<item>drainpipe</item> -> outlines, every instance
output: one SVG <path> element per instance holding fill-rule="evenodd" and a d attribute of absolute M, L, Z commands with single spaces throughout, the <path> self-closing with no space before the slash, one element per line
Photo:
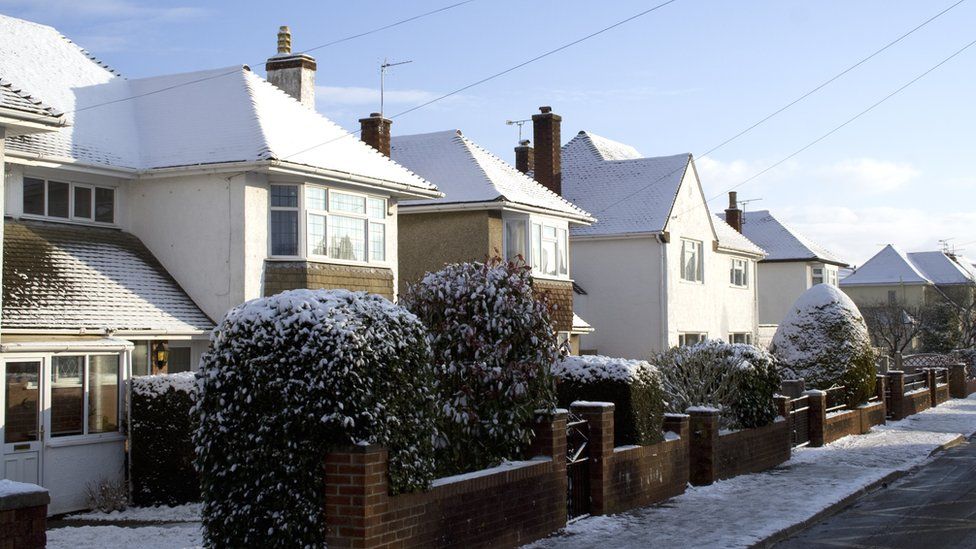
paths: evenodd
<path fill-rule="evenodd" d="M 666 352 L 669 348 L 668 339 L 669 334 L 668 317 L 668 288 L 669 284 L 667 264 L 668 257 L 667 250 L 667 242 L 663 235 L 659 233 L 657 240 L 660 246 L 660 257 L 661 273 L 660 296 L 661 322 L 662 335 L 660 352 Z"/>

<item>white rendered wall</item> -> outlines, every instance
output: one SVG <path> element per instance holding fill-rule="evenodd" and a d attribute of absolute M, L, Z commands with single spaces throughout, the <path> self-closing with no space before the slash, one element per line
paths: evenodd
<path fill-rule="evenodd" d="M 58 447 L 45 446 L 43 453 L 43 485 L 50 491 L 51 503 L 48 509 L 50 515 L 87 509 L 87 484 L 96 483 L 102 480 L 119 481 L 123 480 L 124 440 L 116 440 L 109 442 L 87 442 L 81 445 Z"/>
<path fill-rule="evenodd" d="M 911 307 L 915 307 L 924 304 L 926 286 L 920 285 L 896 285 L 874 286 L 842 286 L 841 289 L 860 307 L 888 303 L 888 291 L 895 291 L 898 301 Z"/>
<path fill-rule="evenodd" d="M 759 283 L 759 323 L 764 324 L 779 324 L 790 311 L 797 298 L 810 287 L 810 278 L 809 265 L 805 261 L 790 262 L 758 263 Z"/>

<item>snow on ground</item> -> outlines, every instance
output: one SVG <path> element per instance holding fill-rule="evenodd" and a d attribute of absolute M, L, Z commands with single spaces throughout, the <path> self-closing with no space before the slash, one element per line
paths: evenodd
<path fill-rule="evenodd" d="M 976 432 L 976 397 L 963 400 L 954 400 L 901 421 L 878 427 L 867 435 L 847 437 L 825 447 L 799 449 L 790 461 L 770 471 L 737 477 L 706 487 L 689 488 L 686 493 L 663 504 L 617 515 L 587 518 L 569 525 L 563 534 L 529 545 L 535 549 L 611 546 L 617 548 L 668 547 L 747 547 L 813 516 L 820 511 L 893 472 L 907 470 L 926 461 L 934 450 L 962 435 L 968 436 Z"/>
<path fill-rule="evenodd" d="M 202 547 L 202 537 L 199 523 L 184 525 L 160 526 L 148 526 L 133 528 L 114 526 L 90 526 L 52 529 L 47 532 L 47 549 L 99 549 L 114 548 L 165 549 L 177 549 Z"/>
<path fill-rule="evenodd" d="M 201 503 L 191 503 L 183 505 L 173 506 L 131 507 L 123 511 L 114 511 L 109 513 L 95 512 L 76 514 L 65 517 L 65 520 L 104 521 L 122 522 L 126 521 L 133 522 L 199 522 L 201 518 Z"/>

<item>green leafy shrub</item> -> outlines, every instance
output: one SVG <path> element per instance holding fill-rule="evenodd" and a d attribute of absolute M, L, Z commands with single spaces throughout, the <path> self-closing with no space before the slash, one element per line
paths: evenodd
<path fill-rule="evenodd" d="M 423 326 L 415 316 L 379 296 L 343 290 L 295 290 L 241 304 L 226 314 L 213 333 L 199 373 L 200 392 L 194 409 L 200 420 L 194 437 L 201 480 L 205 545 L 212 547 L 320 547 L 324 545 L 323 507 L 324 503 L 323 460 L 329 450 L 341 445 L 380 444 L 389 449 L 389 479 L 392 492 L 427 488 L 434 474 L 434 444 L 439 413 L 435 398 L 437 380 Z"/>
<path fill-rule="evenodd" d="M 485 263 L 476 262 L 449 265 L 435 273 L 429 273 L 419 282 L 409 288 L 401 303 L 420 318 L 428 328 L 430 346 L 442 377 L 440 381 L 440 397 L 447 417 L 441 429 L 446 441 L 439 448 L 440 473 L 452 474 L 485 468 L 521 454 L 531 441 L 532 430 L 527 425 L 536 409 L 553 407 L 555 400 L 550 366 L 560 353 L 548 306 L 544 298 L 538 300 L 532 289 L 530 269 L 523 264 L 492 259 Z"/>
<path fill-rule="evenodd" d="M 726 429 L 740 429 L 760 427 L 771 423 L 778 414 L 773 398 L 780 388 L 781 380 L 775 359 L 767 351 L 748 345 L 726 343 L 720 340 L 707 340 L 691 346 L 675 347 L 654 359 L 661 373 L 664 389 L 670 412 L 683 413 L 690 407 L 710 407 L 720 411 L 720 424 Z"/>
<path fill-rule="evenodd" d="M 855 407 L 865 402 L 874 394 L 876 381 L 875 356 L 864 320 L 856 305 L 839 288 L 826 284 L 819 284 L 809 289 L 798 298 L 791 311 L 779 326 L 769 349 L 784 367 L 784 375 L 790 378 L 804 379 L 808 388 L 825 390 L 835 386 L 845 386 L 845 400 L 849 407 Z"/>
<path fill-rule="evenodd" d="M 960 313 L 951 303 L 940 302 L 928 306 L 928 314 L 924 325 L 921 331 L 922 350 L 927 353 L 948 353 L 958 348 L 962 339 L 962 326 Z"/>
<path fill-rule="evenodd" d="M 195 374 L 190 372 L 136 377 L 132 378 L 130 443 L 131 476 L 133 504 L 141 506 L 160 505 L 174 505 L 200 501 L 199 477 L 194 467 L 195 448 L 191 438 L 197 427 L 197 418 L 191 411 L 196 391 Z"/>
<path fill-rule="evenodd" d="M 552 371 L 557 380 L 557 393 L 559 405 L 568 408 L 573 402 L 579 400 L 615 403 L 614 422 L 615 445 L 651 445 L 663 440 L 662 426 L 665 403 L 660 375 L 657 368 L 644 361 L 588 355 L 565 357 L 554 364 Z"/>

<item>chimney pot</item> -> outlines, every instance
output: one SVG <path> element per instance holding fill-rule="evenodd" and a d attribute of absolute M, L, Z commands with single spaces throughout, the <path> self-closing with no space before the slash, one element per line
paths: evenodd
<path fill-rule="evenodd" d="M 735 191 L 730 191 L 729 194 L 729 208 L 732 209 L 737 208 L 738 204 L 737 197 L 737 192 Z"/>
<path fill-rule="evenodd" d="M 551 106 L 541 106 L 539 109 L 541 113 L 550 113 L 552 109 L 551 110 Z"/>
<path fill-rule="evenodd" d="M 291 53 L 291 36 L 289 26 L 280 26 L 278 34 L 277 53 Z"/>
<path fill-rule="evenodd" d="M 535 114 L 531 117 L 533 122 L 533 140 L 535 147 L 533 154 L 534 167 L 533 172 L 535 180 L 557 194 L 561 195 L 561 116 L 553 113 L 550 106 L 541 106 L 539 114 Z"/>

